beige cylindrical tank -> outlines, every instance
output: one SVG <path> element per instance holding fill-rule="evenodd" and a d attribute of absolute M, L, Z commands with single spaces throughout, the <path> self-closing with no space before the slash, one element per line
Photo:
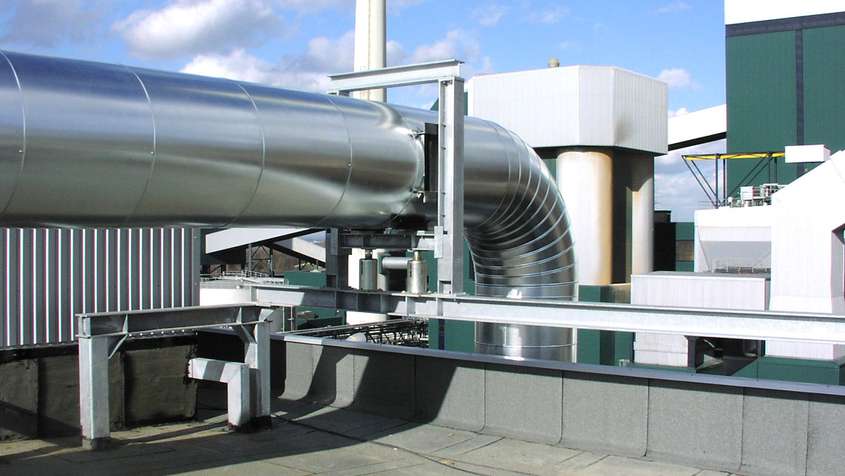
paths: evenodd
<path fill-rule="evenodd" d="M 386 0 L 356 0 L 354 47 L 354 71 L 363 71 L 382 68 L 386 67 Z M 372 89 L 374 90 L 361 91 L 353 93 L 353 97 L 383 102 L 387 101 L 385 89 Z"/>
<path fill-rule="evenodd" d="M 654 235 L 654 160 L 650 155 L 634 156 L 631 161 L 632 221 L 631 266 L 631 274 L 637 274 L 647 273 L 653 271 Z"/>
<path fill-rule="evenodd" d="M 610 150 L 577 148 L 561 150 L 556 160 L 556 176 L 558 187 L 567 206 L 575 249 L 576 270 L 579 284 L 594 285 L 607 285 L 612 283 L 612 212 L 613 156 Z"/>

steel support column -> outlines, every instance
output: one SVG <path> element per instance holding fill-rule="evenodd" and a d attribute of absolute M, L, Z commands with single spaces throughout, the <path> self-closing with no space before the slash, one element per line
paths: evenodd
<path fill-rule="evenodd" d="M 104 447 L 110 435 L 109 382 L 109 342 L 108 338 L 86 337 L 79 337 L 78 341 L 79 351 L 79 386 L 80 418 L 83 446 L 88 449 L 99 449 Z"/>
<path fill-rule="evenodd" d="M 446 80 L 439 81 L 438 188 L 438 216 L 435 231 L 435 258 L 437 258 L 438 276 L 437 292 L 447 294 L 463 294 L 464 202 L 464 174 L 463 153 L 464 131 L 464 81 L 457 76 Z"/>
<path fill-rule="evenodd" d="M 254 325 L 251 333 L 248 333 L 248 337 L 245 341 L 245 356 L 244 360 L 251 370 L 251 394 L 255 397 L 252 401 L 253 419 L 259 426 L 269 426 L 270 420 L 271 393 L 270 374 L 270 334 L 267 322 L 261 322 Z"/>

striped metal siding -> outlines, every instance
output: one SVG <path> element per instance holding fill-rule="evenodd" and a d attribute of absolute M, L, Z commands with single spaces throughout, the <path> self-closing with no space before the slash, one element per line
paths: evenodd
<path fill-rule="evenodd" d="M 64 343 L 74 341 L 76 333 L 75 315 L 81 313 L 188 306 L 198 304 L 200 258 L 199 235 L 196 230 L 177 228 L 149 229 L 50 229 L 0 228 L 0 303 L 2 307 L 2 326 L 0 330 L 0 349 L 13 347 Z"/>

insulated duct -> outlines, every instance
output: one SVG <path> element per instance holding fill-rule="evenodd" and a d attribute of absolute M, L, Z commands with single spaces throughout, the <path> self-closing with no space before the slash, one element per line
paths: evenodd
<path fill-rule="evenodd" d="M 277 89 L 253 84 L 114 65 L 0 52 L 0 223 L 7 226 L 260 226 L 347 227 L 379 229 L 435 222 L 436 208 L 421 201 L 425 156 L 421 135 L 427 123 L 437 123 L 436 113 L 341 97 Z M 564 204 L 550 174 L 538 156 L 521 139 L 494 123 L 469 117 L 465 123 L 465 225 L 475 270 L 478 295 L 572 299 L 575 287 L 572 246 Z M 527 357 L 566 358 L 569 331 L 479 324 L 478 350 Z"/>

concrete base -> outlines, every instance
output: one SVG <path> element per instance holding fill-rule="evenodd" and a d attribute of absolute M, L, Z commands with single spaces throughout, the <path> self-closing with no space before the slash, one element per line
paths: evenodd
<path fill-rule="evenodd" d="M 260 417 L 254 418 L 244 425 L 238 425 L 226 424 L 229 431 L 241 433 L 254 433 L 260 431 L 272 429 L 272 416 L 264 416 Z"/>
<path fill-rule="evenodd" d="M 105 437 L 107 438 L 96 438 L 92 439 L 84 438 L 81 439 L 81 445 L 82 449 L 90 451 L 101 451 L 115 448 L 117 445 L 115 441 L 111 438 Z"/>

